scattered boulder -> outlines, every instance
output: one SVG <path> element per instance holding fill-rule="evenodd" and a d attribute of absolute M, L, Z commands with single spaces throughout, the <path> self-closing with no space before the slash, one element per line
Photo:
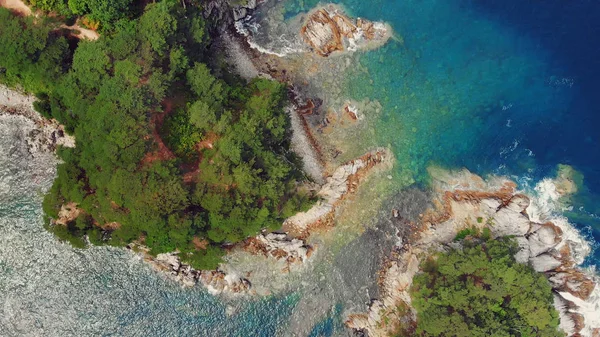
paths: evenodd
<path fill-rule="evenodd" d="M 529 235 L 528 240 L 530 252 L 530 257 L 535 257 L 543 253 L 545 253 L 556 247 L 562 240 L 562 231 L 556 226 L 550 223 L 546 223 L 548 224 L 540 225 L 533 233 Z"/>
<path fill-rule="evenodd" d="M 277 259 L 283 259 L 290 263 L 303 263 L 311 256 L 313 249 L 311 246 L 306 245 L 304 241 L 296 238 L 289 239 L 286 234 L 271 233 L 264 235 L 262 234 L 245 241 L 245 250 L 256 254 L 260 254 Z"/>
<path fill-rule="evenodd" d="M 513 235 L 522 236 L 528 233 L 530 226 L 530 222 L 528 217 L 519 212 L 507 207 L 501 209 L 493 215 L 493 225 L 491 226 L 491 230 L 494 236 L 502 236 Z"/>
<path fill-rule="evenodd" d="M 251 286 L 248 280 L 237 275 L 227 274 L 219 270 L 215 271 L 201 271 L 198 275 L 198 279 L 208 290 L 212 295 L 217 295 L 225 293 L 230 294 L 239 294 L 246 293 L 250 290 Z"/>
<path fill-rule="evenodd" d="M 47 119 L 43 117 L 34 109 L 33 104 L 36 99 L 33 95 L 25 95 L 17 91 L 4 86 L 0 84 L 0 115 L 22 116 L 34 122 L 36 127 L 30 131 L 26 140 L 29 152 L 32 156 L 36 156 L 40 154 L 55 152 L 58 146 L 71 147 L 75 147 L 75 141 L 74 137 L 67 134 L 63 126 L 54 119 Z"/>
<path fill-rule="evenodd" d="M 178 282 L 185 287 L 194 287 L 197 283 L 201 283 L 211 294 L 216 295 L 222 294 L 231 295 L 249 294 L 251 290 L 251 284 L 247 279 L 235 274 L 229 274 L 219 270 L 195 270 L 190 266 L 181 262 L 179 252 L 175 252 L 159 254 L 155 257 L 151 256 L 148 249 L 144 246 L 137 243 L 128 244 L 128 248 L 136 251 L 156 270 L 164 273 L 170 278 Z"/>
<path fill-rule="evenodd" d="M 555 269 L 561 266 L 562 262 L 554 257 L 548 254 L 543 254 L 538 256 L 534 257 L 529 260 L 532 266 L 536 272 L 547 272 Z"/>

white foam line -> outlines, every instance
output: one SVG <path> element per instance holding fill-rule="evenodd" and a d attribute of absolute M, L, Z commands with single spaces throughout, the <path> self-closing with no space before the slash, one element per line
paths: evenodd
<path fill-rule="evenodd" d="M 554 180 L 546 178 L 536 184 L 533 193 L 527 193 L 533 197 L 527 211 L 531 221 L 542 223 L 549 221 L 560 227 L 563 232 L 563 240 L 561 244 L 568 244 L 571 249 L 572 256 L 579 267 L 592 250 L 592 246 L 568 220 L 562 213 L 568 207 L 560 201 L 561 196 L 558 192 Z M 595 281 L 596 285 L 590 297 L 585 300 L 580 299 L 567 292 L 558 293 L 567 300 L 575 303 L 579 307 L 573 311 L 580 314 L 584 317 L 585 323 L 585 327 L 581 332 L 582 336 L 592 336 L 593 329 L 600 328 L 600 278 L 596 272 L 595 267 L 585 268 L 579 268 L 583 271 Z"/>

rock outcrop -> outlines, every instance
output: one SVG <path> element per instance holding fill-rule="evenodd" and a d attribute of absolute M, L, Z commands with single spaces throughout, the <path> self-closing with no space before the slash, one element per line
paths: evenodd
<path fill-rule="evenodd" d="M 53 222 L 56 224 L 65 226 L 70 222 L 76 219 L 80 214 L 82 210 L 78 208 L 76 203 L 70 202 L 65 204 L 61 205 L 61 208 L 58 214 L 58 218 Z"/>
<path fill-rule="evenodd" d="M 63 126 L 53 119 L 49 120 L 41 116 L 33 107 L 35 97 L 30 95 L 26 95 L 4 86 L 0 85 L 0 115 L 21 116 L 34 122 L 37 127 L 30 131 L 27 138 L 28 150 L 34 156 L 43 153 L 54 152 L 58 146 L 75 147 L 75 139 L 66 133 Z"/>
<path fill-rule="evenodd" d="M 294 238 L 288 238 L 287 234 L 270 233 L 265 235 L 262 234 L 248 239 L 244 242 L 244 249 L 255 254 L 260 254 L 277 259 L 283 259 L 288 263 L 292 264 L 297 263 L 305 263 L 311 255 L 313 250 L 311 246 L 306 245 L 304 241 Z"/>
<path fill-rule="evenodd" d="M 355 192 L 358 186 L 359 181 L 373 168 L 377 165 L 383 163 L 391 163 L 392 154 L 387 149 L 379 149 L 368 153 L 337 168 L 331 176 L 326 179 L 326 183 L 321 188 L 317 194 L 321 199 L 317 204 L 307 211 L 299 213 L 287 219 L 284 223 L 283 230 L 299 237 L 303 237 L 309 234 L 310 230 L 331 225 L 336 207 L 347 195 Z"/>
<path fill-rule="evenodd" d="M 239 1 L 223 0 L 207 0 L 202 5 L 202 12 L 205 19 L 209 19 L 209 30 L 217 34 L 221 34 L 227 32 L 234 23 L 243 21 L 243 20 L 248 18 L 250 14 L 257 6 L 261 0 L 243 0 Z"/>
<path fill-rule="evenodd" d="M 550 221 L 542 223 L 532 221 L 528 213 L 533 212 L 537 204 L 525 195 L 516 192 L 514 183 L 507 180 L 492 178 L 489 183 L 468 173 L 463 172 L 451 178 L 447 174 L 434 176 L 434 186 L 438 187 L 439 198 L 436 210 L 422 216 L 422 227 L 417 236 L 404 241 L 403 246 L 397 248 L 386 267 L 381 272 L 380 284 L 382 296 L 371 303 L 368 313 L 351 315 L 347 322 L 348 327 L 365 332 L 370 336 L 386 336 L 404 326 L 415 324 L 416 313 L 410 305 L 411 301 L 408 291 L 421 261 L 435 251 L 442 251 L 453 245 L 453 241 L 459 231 L 466 228 L 489 228 L 493 237 L 513 235 L 520 248 L 515 257 L 518 262 L 530 264 L 535 270 L 546 274 L 555 293 L 555 306 L 561 315 L 561 328 L 570 336 L 591 336 L 594 329 L 599 328 L 597 319 L 590 319 L 590 311 L 598 305 L 592 297 L 598 286 L 592 277 L 579 269 L 572 253 L 574 242 L 566 238 L 564 225 Z M 398 307 L 407 308 L 400 313 Z"/>
<path fill-rule="evenodd" d="M 252 295 L 256 293 L 252 288 L 249 278 L 243 277 L 226 263 L 216 270 L 197 270 L 182 262 L 178 252 L 159 254 L 155 257 L 149 254 L 148 249 L 139 243 L 132 243 L 127 247 L 136 252 L 157 271 L 163 272 L 170 278 L 187 287 L 191 287 L 197 284 L 204 286 L 211 294 L 232 296 L 243 295 Z M 300 239 L 290 238 L 286 234 L 269 233 L 260 235 L 248 239 L 241 243 L 234 249 L 254 255 L 263 255 L 266 259 L 263 263 L 270 263 L 267 259 L 274 259 L 271 261 L 282 261 L 288 267 L 284 268 L 289 272 L 293 265 L 300 265 L 308 261 L 312 253 L 313 248 Z"/>
<path fill-rule="evenodd" d="M 310 46 L 316 54 L 326 57 L 337 51 L 353 51 L 375 45 L 383 45 L 391 37 L 391 28 L 382 23 L 376 23 L 362 19 L 352 20 L 343 14 L 340 9 L 332 5 L 317 9 L 308 14 L 306 21 L 301 29 L 301 35 L 306 44 Z"/>
<path fill-rule="evenodd" d="M 191 287 L 199 283 L 203 285 L 211 294 L 216 295 L 222 294 L 231 295 L 239 295 L 248 294 L 251 289 L 250 281 L 238 275 L 232 274 L 228 274 L 220 270 L 196 270 L 184 263 L 182 263 L 178 252 L 159 254 L 155 257 L 151 256 L 147 248 L 142 245 L 136 243 L 132 243 L 126 247 L 136 252 L 157 271 L 161 271 L 170 278 L 180 283 L 185 287 Z"/>

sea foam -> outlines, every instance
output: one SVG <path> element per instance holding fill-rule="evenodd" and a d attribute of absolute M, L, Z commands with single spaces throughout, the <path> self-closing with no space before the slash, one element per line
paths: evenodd
<path fill-rule="evenodd" d="M 584 317 L 585 322 L 585 326 L 581 333 L 582 336 L 592 336 L 594 329 L 600 328 L 600 278 L 597 273 L 596 266 L 591 266 L 585 268 L 581 267 L 585 260 L 591 253 L 593 249 L 593 242 L 588 241 L 582 234 L 562 213 L 571 207 L 565 202 L 563 196 L 559 191 L 554 179 L 546 178 L 538 182 L 532 190 L 529 188 L 526 193 L 532 196 L 530 204 L 526 211 L 532 221 L 540 223 L 551 222 L 560 227 L 563 233 L 563 242 L 569 246 L 571 251 L 571 255 L 573 259 L 583 272 L 593 279 L 596 285 L 591 295 L 585 301 L 567 292 L 558 292 L 563 298 L 574 303 L 578 308 L 572 311 L 579 313 Z"/>

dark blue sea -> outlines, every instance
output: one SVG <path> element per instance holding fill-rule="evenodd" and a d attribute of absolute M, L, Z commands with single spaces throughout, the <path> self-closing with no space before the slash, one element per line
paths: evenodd
<path fill-rule="evenodd" d="M 436 0 L 382 0 L 360 1 L 337 1 L 353 16 L 391 23 L 396 37 L 382 48 L 364 53 L 360 62 L 367 70 L 358 71 L 347 79 L 347 94 L 356 100 L 376 98 L 383 106 L 383 114 L 377 129 L 380 144 L 392 144 L 399 161 L 398 175 L 409 176 L 418 183 L 427 181 L 426 167 L 433 164 L 451 168 L 466 168 L 479 174 L 493 173 L 514 176 L 515 180 L 533 182 L 556 174 L 557 164 L 569 164 L 584 176 L 584 184 L 572 201 L 573 210 L 564 214 L 590 239 L 600 243 L 600 78 L 600 2 L 586 0 L 566 2 L 557 0 L 541 1 L 506 0 L 502 1 Z M 317 1 L 287 1 L 288 16 L 311 9 Z M 589 257 L 589 263 L 600 262 L 600 250 Z"/>

